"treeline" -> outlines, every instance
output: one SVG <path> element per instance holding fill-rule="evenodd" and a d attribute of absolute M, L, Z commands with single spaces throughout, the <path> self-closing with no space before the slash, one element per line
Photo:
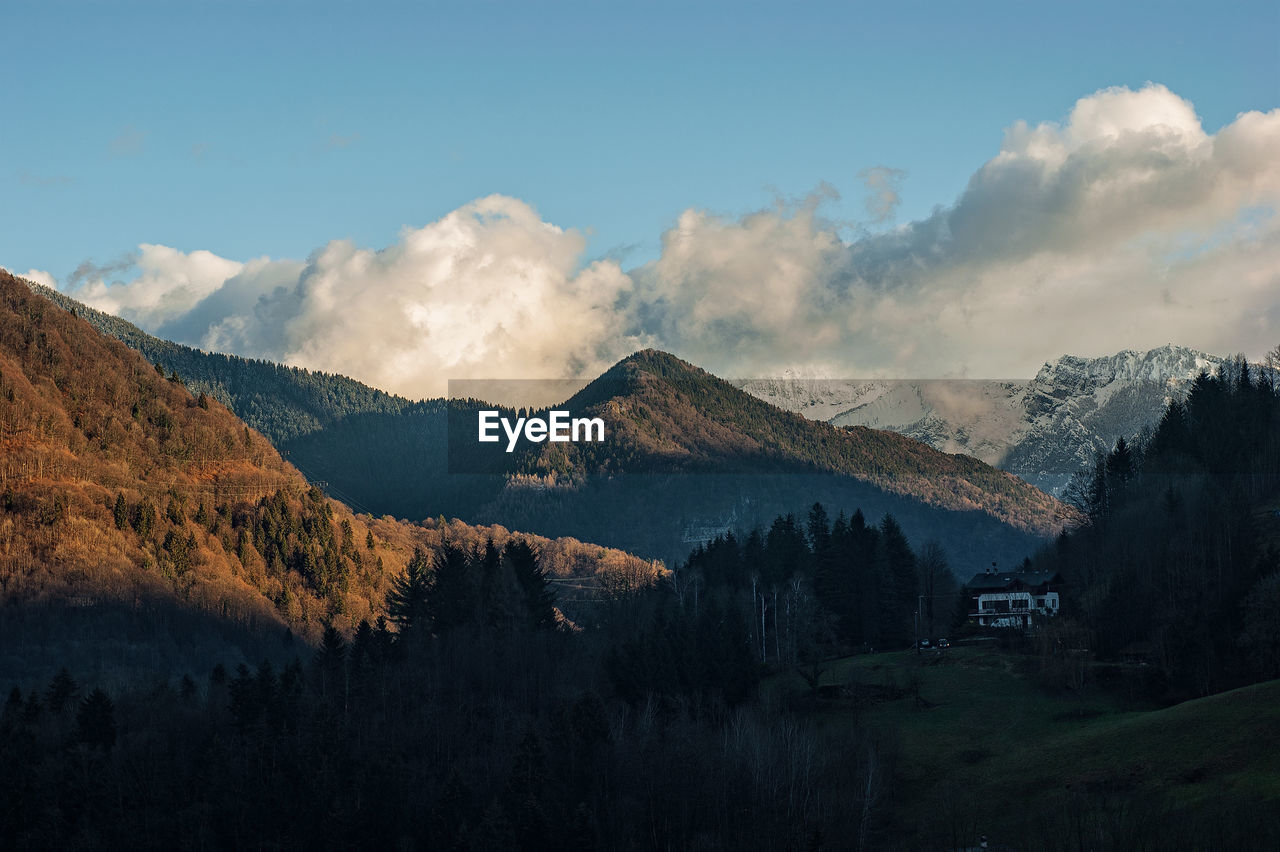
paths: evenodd
<path fill-rule="evenodd" d="M 822 503 L 814 503 L 803 524 L 792 514 L 777 516 L 767 530 L 754 529 L 742 537 L 729 532 L 696 549 L 674 578 L 680 595 L 699 598 L 704 588 L 750 602 L 750 628 L 760 661 L 814 665 L 843 651 L 907 647 L 917 638 L 941 637 L 951 628 L 956 606 L 956 584 L 942 547 L 934 540 L 915 551 L 894 516 L 886 514 L 878 524 L 868 524 L 860 509 L 849 518 L 842 512 L 832 521 Z"/>
<path fill-rule="evenodd" d="M 1276 498 L 1280 491 L 1280 382 L 1274 364 L 1258 367 L 1239 357 L 1212 376 L 1203 373 L 1192 384 L 1185 402 L 1172 401 L 1158 425 L 1131 444 L 1122 440 L 1073 481 L 1070 494 L 1086 516 L 1088 522 L 1036 556 L 1036 569 L 1062 572 L 1070 590 L 1064 615 L 1081 623 L 1091 635 L 1095 653 L 1105 658 L 1138 658 L 1156 665 L 1168 700 L 1204 695 L 1280 674 L 1280 526 Z"/>
<path fill-rule="evenodd" d="M 526 542 L 416 554 L 387 601 L 390 620 L 363 624 L 349 640 L 331 628 L 309 660 L 214 669 L 207 677 L 160 678 L 151 686 L 109 691 L 62 673 L 45 685 L 11 690 L 0 719 L 0 833 L 10 848 L 290 848 L 603 849 L 660 848 L 769 849 L 877 848 L 892 778 L 892 750 L 856 729 L 818 734 L 801 716 L 755 697 L 761 672 L 744 618 L 723 601 L 681 599 L 669 587 L 639 589 L 608 601 L 596 629 L 575 631 L 557 620 L 545 570 Z M 621 640 L 637 635 L 648 648 L 661 642 L 682 659 L 677 680 L 654 683 L 622 663 L 663 665 Z"/>

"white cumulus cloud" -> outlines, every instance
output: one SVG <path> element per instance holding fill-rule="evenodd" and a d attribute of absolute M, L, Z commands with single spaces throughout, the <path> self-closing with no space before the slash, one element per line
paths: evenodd
<path fill-rule="evenodd" d="M 850 376 L 929 377 L 955 376 L 1012 377 L 1032 375 L 1039 363 L 1063 353 L 1090 355 L 1175 342 L 1215 351 L 1260 353 L 1280 339 L 1280 111 L 1245 113 L 1215 134 L 1206 134 L 1191 104 L 1159 85 L 1138 90 L 1108 89 L 1080 100 L 1063 123 L 1011 126 L 998 153 L 975 172 L 955 204 L 899 228 L 845 242 L 812 209 L 764 212 L 735 221 L 688 213 L 666 238 L 662 258 L 633 273 L 645 299 L 662 308 L 645 319 L 666 344 L 716 371 L 765 376 L 785 365 Z"/>
<path fill-rule="evenodd" d="M 547 223 L 524 201 L 495 195 L 472 202 L 378 250 L 332 241 L 304 262 L 261 258 L 243 263 L 204 253 L 143 244 L 136 255 L 104 267 L 82 266 L 63 289 L 91 304 L 181 342 L 346 374 L 409 396 L 440 395 L 451 378 L 550 378 L 592 374 L 628 352 L 649 345 L 665 348 L 723 375 L 745 378 L 798 369 L 838 376 L 935 377 L 1026 377 L 1046 360 L 1065 353 L 1093 355 L 1172 342 L 1221 353 L 1261 354 L 1280 340 L 1280 110 L 1244 113 L 1214 134 L 1205 130 L 1191 103 L 1158 84 L 1137 89 L 1110 88 L 1080 99 L 1062 122 L 1015 123 L 955 201 L 918 221 L 846 240 L 821 212 L 833 191 L 823 186 L 809 199 L 731 219 L 691 208 L 664 234 L 658 259 L 625 272 L 615 261 L 585 262 L 583 234 Z M 896 207 L 902 172 L 880 166 L 862 172 L 873 216 L 888 220 Z"/>
<path fill-rule="evenodd" d="M 265 358 L 351 376 L 380 387 L 414 397 L 445 394 L 448 379 L 565 377 L 598 371 L 645 342 L 625 334 L 624 315 L 615 304 L 630 286 L 630 280 L 614 262 L 598 262 L 579 269 L 586 238 L 543 221 L 532 207 L 516 199 L 492 195 L 469 204 L 422 228 L 404 230 L 396 243 L 376 252 L 337 240 L 316 251 L 306 263 L 260 259 L 242 265 L 200 251 L 187 254 L 159 246 L 142 245 L 137 261 L 138 277 L 124 284 L 91 278 L 72 294 L 93 306 L 119 314 L 158 334 L 203 348 Z"/>

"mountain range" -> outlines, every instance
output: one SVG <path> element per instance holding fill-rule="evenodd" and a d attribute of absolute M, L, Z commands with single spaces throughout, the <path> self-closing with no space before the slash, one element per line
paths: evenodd
<path fill-rule="evenodd" d="M 1120 436 L 1130 441 L 1158 420 L 1170 400 L 1180 398 L 1200 372 L 1213 373 L 1225 359 L 1183 347 L 1168 345 L 1144 352 L 1127 350 L 1107 357 L 1085 358 L 1067 355 L 1045 364 L 1032 380 L 868 380 L 808 379 L 797 376 L 737 381 L 736 386 L 779 407 L 813 419 L 844 426 L 863 426 L 899 432 L 948 453 L 963 453 L 1013 473 L 1051 494 L 1060 495 L 1075 471 L 1091 466 L 1097 452 L 1110 450 Z"/>
<path fill-rule="evenodd" d="M 696 544 L 730 528 L 748 528 L 822 501 L 832 512 L 861 510 L 872 519 L 892 512 L 913 540 L 939 539 L 962 567 L 1020 560 L 1041 538 L 1059 530 L 1070 515 L 1065 507 L 1014 477 L 964 455 L 943 453 L 894 432 L 817 423 L 769 404 L 669 354 L 650 350 L 626 358 L 564 403 L 576 414 L 600 415 L 609 422 L 610 440 L 601 445 L 550 445 L 490 455 L 484 465 L 460 464 L 450 445 L 450 421 L 474 417 L 474 402 L 410 401 L 369 388 L 347 378 L 196 350 L 156 339 L 124 321 L 81 306 L 64 295 L 33 285 L 35 291 L 83 317 L 104 333 L 126 342 L 193 388 L 223 402 L 271 439 L 290 462 L 332 495 L 366 513 L 416 519 L 446 515 L 474 523 L 496 523 L 549 536 L 572 536 L 676 564 Z M 452 432 L 475 434 L 473 422 Z"/>

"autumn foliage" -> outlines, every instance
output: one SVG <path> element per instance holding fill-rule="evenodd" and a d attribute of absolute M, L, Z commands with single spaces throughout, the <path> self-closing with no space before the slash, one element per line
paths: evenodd
<path fill-rule="evenodd" d="M 275 623 L 315 640 L 329 623 L 345 633 L 383 613 L 387 592 L 417 548 L 436 549 L 446 540 L 466 545 L 494 538 L 500 547 L 512 534 L 501 528 L 473 528 L 459 522 L 419 525 L 358 515 L 314 488 L 259 434 L 206 394 L 193 395 L 175 375 L 168 376 L 121 343 L 101 336 L 82 320 L 33 293 L 27 283 L 0 270 L 0 601 L 93 607 L 102 604 L 190 606 L 258 630 Z M 662 570 L 621 553 L 566 540 L 529 538 L 550 576 L 593 577 L 630 569 L 655 579 Z"/>

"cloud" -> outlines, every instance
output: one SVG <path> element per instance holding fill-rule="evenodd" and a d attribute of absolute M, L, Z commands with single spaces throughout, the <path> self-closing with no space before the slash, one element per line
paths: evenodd
<path fill-rule="evenodd" d="M 494 195 L 471 203 L 422 228 L 404 230 L 396 243 L 377 252 L 342 241 L 331 242 L 302 263 L 260 259 L 242 265 L 204 252 L 183 253 L 161 246 L 143 245 L 137 259 L 138 278 L 126 284 L 106 284 L 99 276 L 71 292 L 91 305 L 121 315 L 156 333 L 193 345 L 350 375 L 380 387 L 415 397 L 444 395 L 449 379 L 568 377 L 594 373 L 649 341 L 624 331 L 625 313 L 617 305 L 632 283 L 615 262 L 601 261 L 579 268 L 586 238 L 542 221 L 533 207 L 514 199 Z"/>
<path fill-rule="evenodd" d="M 22 277 L 34 282 L 53 289 L 57 289 L 57 281 L 50 273 L 44 270 L 30 269 Z"/>
<path fill-rule="evenodd" d="M 859 172 L 858 176 L 864 183 L 869 191 L 864 203 L 873 223 L 883 223 L 892 219 L 900 202 L 900 186 L 906 175 L 906 171 L 884 166 L 876 166 Z"/>
<path fill-rule="evenodd" d="M 168 323 L 176 322 L 196 308 L 200 301 L 218 290 L 246 265 L 203 251 L 185 253 L 162 245 L 142 244 L 136 253 L 101 266 L 85 261 L 69 276 L 67 292 L 95 308 L 130 319 L 149 329 L 163 329 Z M 135 275 L 128 283 L 111 277 L 126 273 Z"/>
<path fill-rule="evenodd" d="M 647 318 L 666 344 L 713 369 L 765 374 L 779 366 L 823 365 L 853 376 L 921 377 L 952 376 L 1014 377 L 1031 375 L 1042 361 L 1063 353 L 1090 354 L 1176 342 L 1221 352 L 1263 352 L 1280 333 L 1272 321 L 1280 294 L 1280 111 L 1244 113 L 1216 134 L 1205 133 L 1191 105 L 1162 86 L 1150 85 L 1139 90 L 1109 89 L 1080 100 L 1064 122 L 1009 127 L 999 153 L 977 170 L 956 202 L 908 225 L 844 242 L 812 211 L 760 213 L 737 221 L 687 214 L 667 238 L 662 258 L 633 274 L 657 314 Z"/>
<path fill-rule="evenodd" d="M 262 258 L 241 263 L 209 254 L 144 244 L 127 266 L 83 267 L 67 283 L 75 296 L 182 342 L 342 373 L 409 396 L 442 395 L 450 378 L 557 378 L 592 374 L 631 350 L 650 345 L 666 348 L 719 374 L 737 377 L 778 375 L 788 368 L 836 377 L 1030 377 L 1043 362 L 1063 354 L 1094 355 L 1173 342 L 1219 353 L 1263 353 L 1280 338 L 1280 111 L 1244 113 L 1215 133 L 1206 132 L 1190 103 L 1158 84 L 1137 89 L 1107 89 L 1081 99 L 1061 123 L 1014 124 L 955 201 L 923 219 L 846 240 L 823 212 L 834 191 L 822 186 L 810 197 L 734 219 L 688 209 L 664 235 L 658 259 L 626 272 L 615 258 L 584 263 L 584 235 L 546 223 L 528 203 L 499 195 L 479 199 L 376 250 L 332 241 L 303 262 Z M 891 218 L 903 173 L 881 166 L 863 171 L 873 218 Z M 126 271 L 134 277 L 124 283 L 107 279 Z"/>

